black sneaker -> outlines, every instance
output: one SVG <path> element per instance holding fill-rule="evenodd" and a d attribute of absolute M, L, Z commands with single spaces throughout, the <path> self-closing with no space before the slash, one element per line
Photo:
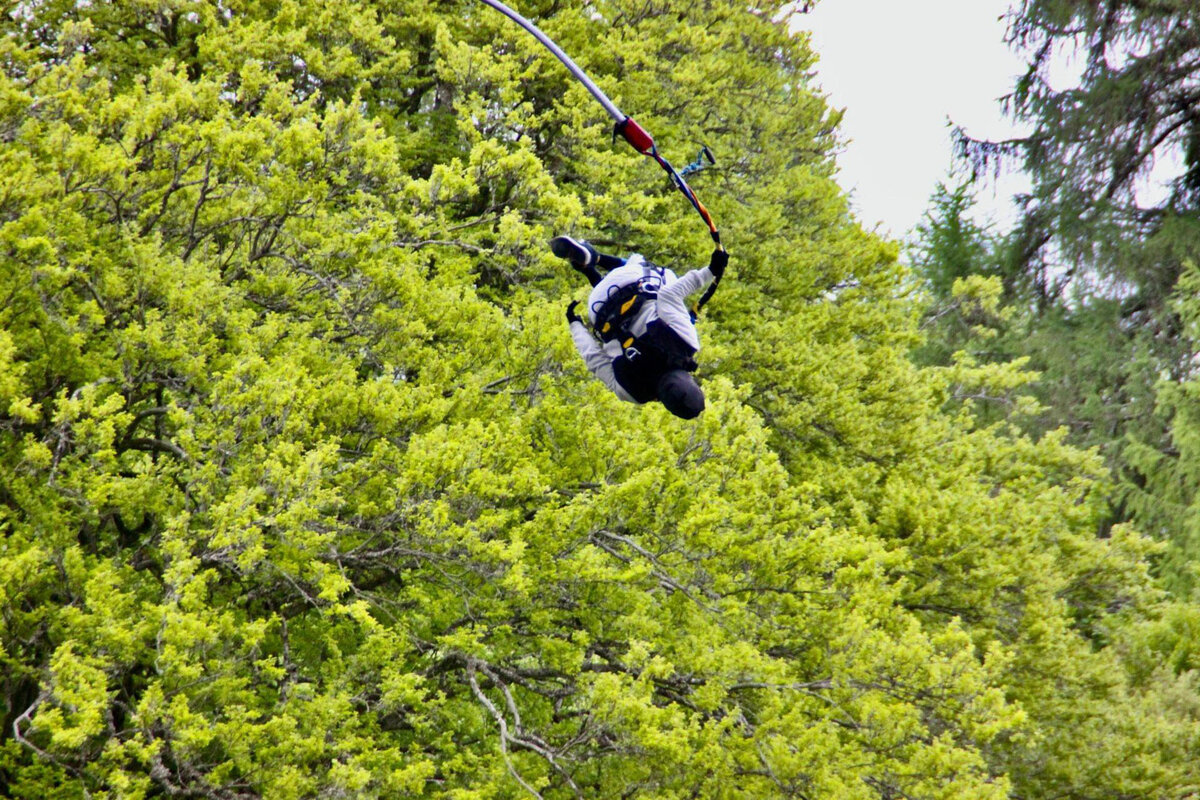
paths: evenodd
<path fill-rule="evenodd" d="M 596 263 L 598 256 L 597 251 L 588 243 L 565 236 L 558 236 L 549 241 L 549 245 L 552 252 L 555 256 L 567 260 L 577 269 L 584 269 Z"/>

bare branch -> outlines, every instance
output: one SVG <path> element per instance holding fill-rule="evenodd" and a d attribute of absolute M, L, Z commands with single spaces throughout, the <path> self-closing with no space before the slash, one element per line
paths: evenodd
<path fill-rule="evenodd" d="M 124 444 L 126 449 L 154 452 L 165 452 L 173 455 L 185 461 L 192 461 L 191 457 L 180 447 L 171 442 L 154 438 L 139 437 L 127 440 Z"/>
<path fill-rule="evenodd" d="M 654 555 L 632 540 L 627 537 L 604 530 L 597 530 L 588 538 L 592 543 L 626 563 L 630 563 L 631 559 L 612 548 L 596 537 L 603 537 L 625 545 L 654 565 L 650 573 L 666 587 L 681 593 L 705 611 L 711 614 L 716 614 L 720 611 L 712 606 L 706 604 L 684 585 L 671 576 Z M 720 599 L 714 596 L 709 599 Z"/>
<path fill-rule="evenodd" d="M 539 800 L 543 800 L 542 795 L 526 782 L 516 769 L 512 762 L 508 750 L 509 735 L 507 721 L 491 701 L 483 692 L 479 686 L 476 676 L 475 662 L 472 660 L 467 663 L 467 678 L 473 693 L 479 701 L 488 711 L 496 721 L 500 730 L 500 750 L 508 771 L 520 785 L 531 795 Z"/>

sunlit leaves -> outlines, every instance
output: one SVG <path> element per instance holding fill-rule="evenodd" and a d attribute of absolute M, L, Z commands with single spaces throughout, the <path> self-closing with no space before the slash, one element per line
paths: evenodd
<path fill-rule="evenodd" d="M 908 363 L 917 323 L 894 247 L 856 227 L 830 174 L 834 115 L 804 86 L 813 55 L 774 12 L 734 4 L 684 10 L 640 4 L 528 9 L 677 155 L 698 130 L 722 160 L 693 181 L 723 225 L 733 256 L 730 276 L 700 323 L 707 412 L 685 426 L 661 408 L 624 406 L 585 374 L 562 327 L 561 304 L 584 287 L 543 245 L 563 229 L 685 269 L 706 258 L 707 233 L 652 163 L 609 142 L 607 125 L 558 65 L 497 14 L 457 3 L 37 4 L 33 20 L 73 19 L 69 33 L 34 43 L 35 26 L 7 17 L 9 69 L 0 85 L 0 284 L 1 594 L 6 671 L 3 773 L 17 795 L 198 793 L 216 796 L 624 796 L 999 797 L 1076 769 L 1061 743 L 1079 718 L 1154 767 L 1161 787 L 1183 775 L 1108 715 L 1050 700 L 1065 674 L 1065 696 L 1153 709 L 1164 740 L 1179 720 L 1126 685 L 1110 654 L 1097 655 L 1119 606 L 1135 615 L 1153 607 L 1137 535 L 1093 541 L 1095 461 L 1051 437 L 1039 442 L 940 411 L 948 376 Z M 975 378 L 997 384 L 1013 376 L 984 369 Z M 1032 770 L 1046 741 L 1052 770 Z"/>

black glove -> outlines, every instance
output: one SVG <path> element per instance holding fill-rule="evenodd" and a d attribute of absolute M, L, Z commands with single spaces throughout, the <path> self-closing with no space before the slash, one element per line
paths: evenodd
<path fill-rule="evenodd" d="M 578 305 L 579 301 L 572 301 L 567 307 L 566 314 L 566 318 L 569 324 L 576 322 L 583 322 L 579 316 L 575 311 L 575 307 Z"/>
<path fill-rule="evenodd" d="M 729 256 L 727 252 L 717 247 L 712 254 L 710 260 L 709 268 L 716 280 L 720 280 L 724 272 L 729 260 Z"/>

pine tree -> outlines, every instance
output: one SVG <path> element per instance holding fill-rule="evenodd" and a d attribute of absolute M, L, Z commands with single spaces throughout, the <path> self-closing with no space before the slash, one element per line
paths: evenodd
<path fill-rule="evenodd" d="M 1092 274 L 1146 288 L 1147 270 L 1127 262 L 1129 244 L 1161 228 L 1165 218 L 1195 209 L 1189 200 L 1196 181 L 1195 140 L 1198 122 L 1194 110 L 1200 97 L 1195 78 L 1200 69 L 1197 8 L 1184 0 L 1149 4 L 1119 0 L 1096 3 L 1079 0 L 1025 0 L 1010 12 L 1009 43 L 1028 56 L 1028 67 L 1006 102 L 1012 117 L 1033 127 L 1030 135 L 1004 143 L 959 140 L 964 154 L 980 169 L 1002 166 L 996 159 L 1015 157 L 1034 182 L 1022 228 L 1020 262 L 1032 268 L 1048 259 L 1053 267 L 1060 259 L 1066 270 L 1045 279 L 1047 299 L 1058 297 L 1072 278 L 1086 279 Z M 1185 155 L 1171 192 L 1159 201 L 1138 196 L 1138 181 L 1173 149 Z M 1072 85 L 1050 75 L 1066 52 L 1080 61 L 1078 79 Z"/>

